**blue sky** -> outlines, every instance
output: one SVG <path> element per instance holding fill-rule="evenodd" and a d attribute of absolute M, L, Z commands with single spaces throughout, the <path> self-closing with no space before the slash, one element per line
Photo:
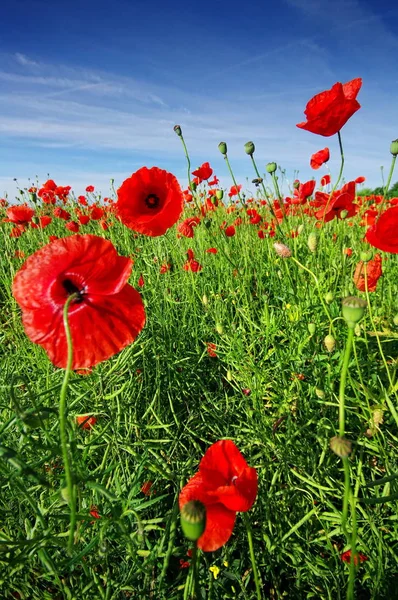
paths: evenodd
<path fill-rule="evenodd" d="M 275 161 L 285 169 L 287 178 L 293 181 L 296 169 L 302 182 L 319 173 L 309 169 L 309 155 L 327 145 L 331 150 L 330 170 L 337 175 L 339 161 L 337 136 L 326 138 L 298 129 L 295 124 L 304 120 L 304 106 L 312 96 L 338 82 L 362 76 L 364 85 L 357 98 L 362 106 L 341 131 L 346 155 L 346 179 L 364 175 L 371 188 L 381 183 L 380 166 L 390 169 L 389 143 L 398 136 L 398 7 L 395 2 L 354 0 L 289 0 L 238 3 L 234 0 L 204 0 L 194 4 L 179 1 L 77 0 L 5 0 L 0 27 L 0 193 L 15 193 L 14 176 L 24 188 L 37 175 L 42 183 L 49 174 L 60 185 L 72 185 L 78 194 L 90 183 L 107 195 L 110 177 L 115 179 L 115 187 L 139 167 L 156 165 L 171 171 L 186 185 L 186 165 L 180 141 L 172 130 L 175 123 L 181 124 L 191 156 L 193 168 L 208 160 L 224 185 L 230 185 L 227 169 L 216 145 L 222 140 L 228 143 L 229 157 L 239 183 L 247 187 L 254 175 L 242 144 L 253 139 L 260 172 L 268 161 Z"/>

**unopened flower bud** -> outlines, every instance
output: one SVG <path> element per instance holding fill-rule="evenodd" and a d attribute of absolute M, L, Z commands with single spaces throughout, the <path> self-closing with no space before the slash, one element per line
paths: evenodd
<path fill-rule="evenodd" d="M 226 142 L 221 142 L 218 144 L 218 148 L 221 153 L 221 154 L 226 155 L 227 153 L 227 146 Z"/>
<path fill-rule="evenodd" d="M 297 229 L 297 234 L 300 235 L 304 229 L 304 224 L 300 224 Z"/>
<path fill-rule="evenodd" d="M 212 204 L 216 206 L 217 204 L 217 197 L 214 193 L 214 195 L 212 195 L 211 200 Z"/>
<path fill-rule="evenodd" d="M 338 436 L 336 436 L 330 439 L 330 447 L 335 454 L 342 458 L 346 458 L 350 455 L 351 451 L 351 443 L 348 439 Z"/>
<path fill-rule="evenodd" d="M 340 212 L 340 218 L 343 220 L 347 217 L 348 213 L 348 211 L 349 210 L 345 209 Z"/>
<path fill-rule="evenodd" d="M 183 505 L 180 516 L 182 529 L 186 538 L 191 541 L 197 541 L 203 533 L 206 525 L 206 510 L 204 504 L 196 500 L 192 500 Z"/>
<path fill-rule="evenodd" d="M 396 314 L 393 319 L 393 322 L 395 326 L 398 326 L 398 314 Z"/>
<path fill-rule="evenodd" d="M 266 165 L 266 169 L 267 173 L 271 174 L 275 172 L 277 169 L 277 165 L 275 162 L 271 162 Z"/>
<path fill-rule="evenodd" d="M 333 336 L 329 334 L 324 339 L 324 344 L 327 350 L 331 353 L 335 348 L 336 342 Z"/>
<path fill-rule="evenodd" d="M 37 194 L 32 192 L 33 193 L 29 193 L 30 199 L 35 205 L 37 202 Z"/>
<path fill-rule="evenodd" d="M 317 249 L 318 239 L 317 235 L 315 232 L 311 232 L 308 237 L 307 243 L 309 250 L 313 253 L 315 253 Z"/>
<path fill-rule="evenodd" d="M 173 129 L 174 129 L 175 133 L 180 137 L 182 136 L 182 131 L 180 125 L 175 125 Z"/>
<path fill-rule="evenodd" d="M 295 180 L 293 183 L 293 188 L 295 189 L 299 189 L 300 185 L 300 181 L 299 180 Z"/>
<path fill-rule="evenodd" d="M 366 252 L 361 252 L 360 255 L 360 260 L 365 263 L 370 261 L 372 258 L 372 252 L 370 251 Z"/>
<path fill-rule="evenodd" d="M 208 298 L 206 294 L 204 294 L 202 298 L 202 302 L 204 306 L 207 306 L 208 304 Z"/>
<path fill-rule="evenodd" d="M 357 297 L 353 296 L 349 296 L 342 300 L 342 312 L 343 316 L 346 321 L 349 328 L 351 329 L 355 329 L 356 324 L 361 320 L 364 315 L 367 304 L 366 300 L 362 298 Z"/>
<path fill-rule="evenodd" d="M 327 304 L 329 304 L 334 301 L 334 296 L 332 292 L 327 292 L 324 297 L 325 300 Z"/>
<path fill-rule="evenodd" d="M 397 156 L 398 154 L 398 139 L 391 141 L 390 151 L 393 156 Z"/>
<path fill-rule="evenodd" d="M 222 200 L 224 196 L 224 191 L 222 189 L 218 189 L 216 192 L 216 196 L 218 200 Z"/>
<path fill-rule="evenodd" d="M 308 322 L 308 330 L 311 335 L 313 335 L 315 333 L 316 329 L 316 325 L 314 323 L 310 322 L 309 324 Z"/>
<path fill-rule="evenodd" d="M 318 398 L 323 399 L 325 396 L 325 392 L 322 390 L 318 388 L 317 389 L 316 387 L 315 392 Z"/>
<path fill-rule="evenodd" d="M 290 250 L 288 246 L 279 242 L 275 242 L 273 245 L 276 252 L 281 258 L 288 258 L 292 256 L 291 250 Z"/>
<path fill-rule="evenodd" d="M 216 323 L 216 326 L 215 327 L 218 334 L 222 335 L 224 330 L 223 331 L 223 327 L 221 323 Z"/>
<path fill-rule="evenodd" d="M 245 152 L 250 156 L 252 156 L 255 150 L 255 146 L 253 142 L 251 140 L 244 145 Z"/>

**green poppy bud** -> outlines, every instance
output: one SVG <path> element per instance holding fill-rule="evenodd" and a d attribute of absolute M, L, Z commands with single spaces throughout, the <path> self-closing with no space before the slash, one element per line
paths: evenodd
<path fill-rule="evenodd" d="M 325 294 L 324 298 L 327 304 L 329 304 L 334 301 L 334 296 L 332 292 L 329 292 Z"/>
<path fill-rule="evenodd" d="M 307 243 L 309 250 L 313 253 L 315 253 L 317 249 L 318 239 L 317 235 L 315 232 L 311 232 L 308 237 Z"/>
<path fill-rule="evenodd" d="M 397 156 L 398 154 L 398 139 L 391 141 L 390 151 L 393 156 Z"/>
<path fill-rule="evenodd" d="M 222 200 L 224 196 L 224 191 L 222 189 L 218 189 L 216 192 L 216 195 L 217 199 Z"/>
<path fill-rule="evenodd" d="M 233 379 L 233 376 L 231 371 L 229 370 L 227 370 L 227 379 L 230 383 Z"/>
<path fill-rule="evenodd" d="M 224 330 L 223 331 L 223 327 L 221 323 L 216 323 L 216 326 L 215 327 L 218 334 L 222 335 Z"/>
<path fill-rule="evenodd" d="M 366 252 L 361 252 L 360 255 L 360 260 L 365 263 L 370 261 L 372 258 L 372 252 L 370 251 Z"/>
<path fill-rule="evenodd" d="M 310 322 L 309 324 L 308 322 L 308 330 L 311 335 L 313 335 L 315 333 L 316 329 L 316 325 L 314 323 Z"/>
<path fill-rule="evenodd" d="M 337 455 L 342 458 L 346 458 L 350 455 L 351 451 L 351 443 L 348 439 L 337 436 L 330 439 L 330 446 L 333 452 Z"/>
<path fill-rule="evenodd" d="M 181 527 L 186 538 L 191 541 L 197 541 L 203 533 L 206 525 L 206 510 L 204 505 L 200 501 L 194 500 L 188 502 L 182 507 L 180 516 L 181 520 Z"/>
<path fill-rule="evenodd" d="M 202 302 L 204 306 L 207 306 L 208 304 L 208 298 L 206 294 L 204 294 L 202 298 Z"/>
<path fill-rule="evenodd" d="M 213 205 L 217 205 L 217 197 L 218 196 L 214 195 L 211 197 L 211 201 Z"/>
<path fill-rule="evenodd" d="M 356 324 L 361 320 L 364 315 L 365 309 L 368 303 L 364 299 L 357 297 L 353 296 L 349 296 L 342 300 L 342 312 L 343 316 L 346 321 L 349 328 L 351 329 L 355 329 Z"/>
<path fill-rule="evenodd" d="M 227 153 L 227 146 L 226 142 L 221 142 L 218 144 L 218 148 L 221 153 L 221 154 L 226 155 Z"/>
<path fill-rule="evenodd" d="M 325 396 L 325 392 L 319 388 L 316 388 L 315 391 L 315 393 L 319 399 L 323 399 Z"/>
<path fill-rule="evenodd" d="M 324 344 L 329 353 L 333 352 L 334 348 L 335 348 L 336 342 L 333 336 L 329 334 L 324 339 Z"/>
<path fill-rule="evenodd" d="M 182 137 L 182 131 L 180 125 L 175 125 L 173 129 L 174 129 L 175 133 L 180 137 Z"/>
<path fill-rule="evenodd" d="M 251 140 L 244 145 L 245 152 L 250 156 L 252 156 L 255 150 L 255 146 L 253 142 Z"/>
<path fill-rule="evenodd" d="M 295 189 L 299 189 L 300 185 L 300 181 L 299 180 L 295 180 L 293 183 L 293 188 Z"/>
<path fill-rule="evenodd" d="M 192 181 L 189 186 L 191 190 L 191 191 L 195 192 L 197 188 L 197 184 L 196 183 Z"/>
<path fill-rule="evenodd" d="M 345 209 L 340 212 L 340 218 L 344 220 L 347 216 L 348 214 L 348 210 Z"/>
<path fill-rule="evenodd" d="M 271 162 L 266 165 L 266 169 L 267 173 L 271 174 L 275 172 L 277 169 L 277 165 L 275 162 Z"/>
<path fill-rule="evenodd" d="M 394 316 L 393 321 L 394 325 L 397 326 L 398 326 L 398 314 Z"/>

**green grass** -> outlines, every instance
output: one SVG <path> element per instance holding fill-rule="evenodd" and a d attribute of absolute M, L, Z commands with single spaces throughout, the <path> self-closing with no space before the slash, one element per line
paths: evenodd
<path fill-rule="evenodd" d="M 329 441 L 338 431 L 338 391 L 347 327 L 341 316 L 341 297 L 352 294 L 366 297 L 356 290 L 351 278 L 364 244 L 358 217 L 351 228 L 345 221 L 331 221 L 319 234 L 318 252 L 311 253 L 306 244 L 314 222 L 293 218 L 288 230 L 304 225 L 299 237 L 287 240 L 294 257 L 317 276 L 322 299 L 330 290 L 335 298 L 327 307 L 333 320 L 336 349 L 329 354 L 322 342 L 331 329 L 312 276 L 290 260 L 277 257 L 271 238 L 261 239 L 246 217 L 233 238 L 226 238 L 219 226 L 225 218 L 229 224 L 237 217 L 220 209 L 209 215 L 210 226 L 198 225 L 193 239 L 176 238 L 175 226 L 161 239 L 137 236 L 117 222 L 104 233 L 95 222 L 80 230 L 109 238 L 121 254 L 133 255 L 135 263 L 130 282 L 136 287 L 141 272 L 146 283 L 141 290 L 148 322 L 136 342 L 84 377 L 72 373 L 68 394 L 68 423 L 74 474 L 78 489 L 78 528 L 73 556 L 67 554 L 69 510 L 61 495 L 63 477 L 57 407 L 63 372 L 50 364 L 43 350 L 29 341 L 23 331 L 19 310 L 11 292 L 11 281 L 24 260 L 13 258 L 16 248 L 30 255 L 53 234 L 65 236 L 64 223 L 56 220 L 46 230 L 29 230 L 19 239 L 9 239 L 10 225 L 1 224 L 0 309 L 1 360 L 0 507 L 0 582 L 2 598 L 47 599 L 182 599 L 188 569 L 179 568 L 190 546 L 180 531 L 177 503 L 178 492 L 195 471 L 207 447 L 221 438 L 232 438 L 259 476 L 258 498 L 249 515 L 253 531 L 255 553 L 264 598 L 345 599 L 349 568 L 339 557 L 348 547 L 341 523 L 344 476 L 342 461 L 329 449 Z M 387 405 L 397 406 L 397 366 L 398 328 L 392 322 L 398 311 L 398 263 L 396 255 L 385 255 L 383 276 L 370 297 L 374 328 L 368 310 L 355 335 L 346 391 L 346 436 L 354 443 L 350 460 L 351 484 L 357 498 L 357 549 L 369 558 L 356 571 L 356 598 L 378 600 L 395 598 L 398 573 L 398 481 L 397 424 Z M 239 514 L 232 538 L 220 551 L 200 555 L 199 575 L 203 599 L 256 598 L 245 525 Z M 188 247 L 204 268 L 199 274 L 182 271 Z M 77 429 L 74 416 L 86 413 L 98 417 L 93 431 Z M 385 422 L 372 427 L 372 414 L 381 405 Z M 153 481 L 153 493 L 146 497 L 140 490 L 145 481 Z M 40 412 L 39 426 L 29 426 L 29 413 Z M 206 343 L 217 344 L 217 358 L 208 357 Z M 173 263 L 171 272 L 159 274 L 162 261 Z M 95 504 L 102 518 L 96 520 L 88 513 Z M 212 245 L 220 250 L 216 256 L 204 251 Z M 216 580 L 209 569 L 212 565 L 221 569 Z M 351 258 L 342 254 L 345 247 L 354 249 Z M 316 324 L 315 334 L 308 333 L 309 322 Z M 380 347 L 390 370 L 387 375 Z"/>

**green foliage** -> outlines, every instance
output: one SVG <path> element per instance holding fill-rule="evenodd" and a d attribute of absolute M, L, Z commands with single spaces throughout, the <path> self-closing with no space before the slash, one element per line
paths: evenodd
<path fill-rule="evenodd" d="M 78 489 L 78 524 L 74 555 L 67 555 L 68 510 L 60 492 L 64 484 L 57 416 L 58 399 L 63 373 L 51 365 L 42 349 L 27 340 L 11 290 L 12 279 L 24 261 L 14 257 L 17 249 L 31 255 L 51 235 L 65 235 L 64 224 L 56 220 L 44 231 L 29 229 L 21 238 L 10 239 L 8 223 L 1 228 L 0 302 L 1 410 L 0 443 L 0 577 L 2 598 L 51 599 L 180 599 L 188 571 L 180 565 L 187 560 L 188 545 L 179 529 L 178 492 L 195 471 L 206 447 L 221 438 L 232 438 L 259 475 L 259 497 L 249 514 L 264 598 L 344 599 L 349 566 L 340 559 L 346 547 L 341 518 L 344 475 L 341 461 L 329 448 L 329 441 L 338 431 L 338 385 L 347 327 L 341 317 L 340 298 L 358 294 L 351 277 L 364 245 L 359 219 L 350 228 L 345 221 L 331 221 L 320 231 L 317 251 L 312 254 L 305 243 L 313 223 L 298 217 L 289 224 L 289 232 L 302 224 L 304 228 L 299 237 L 279 239 L 290 246 L 295 257 L 319 279 L 319 291 L 312 276 L 293 261 L 276 256 L 272 238 L 260 239 L 245 214 L 235 236 L 227 239 L 219 227 L 225 218 L 230 225 L 238 214 L 227 215 L 222 208 L 208 214 L 209 228 L 200 223 L 193 239 L 176 238 L 175 227 L 160 239 L 136 236 L 117 222 L 105 233 L 93 222 L 84 231 L 109 237 L 120 253 L 134 256 L 133 286 L 142 272 L 145 282 L 142 292 L 148 323 L 135 343 L 85 377 L 73 373 L 68 393 L 68 424 L 74 476 Z M 396 363 L 398 332 L 392 321 L 398 310 L 398 258 L 390 254 L 376 292 L 370 295 L 371 307 L 357 329 L 347 385 L 346 434 L 352 442 L 351 483 L 357 497 L 358 550 L 369 558 L 357 568 L 357 598 L 387 599 L 395 597 L 398 572 L 397 423 L 389 407 L 397 403 Z M 200 556 L 199 579 L 210 600 L 256 597 L 245 527 L 239 514 L 233 536 L 226 546 L 214 553 Z M 201 273 L 185 272 L 182 268 L 189 247 L 203 266 Z M 74 418 L 80 414 L 94 414 L 98 420 L 94 430 L 77 429 Z M 332 328 L 336 349 L 328 354 L 322 342 Z M 320 300 L 332 289 L 334 298 L 328 306 L 332 325 Z M 208 356 L 206 343 L 216 343 L 217 358 Z M 148 497 L 140 490 L 146 481 L 154 482 Z M 173 270 L 160 274 L 161 263 L 172 262 Z M 218 247 L 218 255 L 205 253 L 208 247 Z M 348 247 L 354 249 L 351 258 L 342 252 Z M 212 565 L 219 568 L 217 579 L 213 576 Z M 100 517 L 89 513 L 94 504 Z"/>

